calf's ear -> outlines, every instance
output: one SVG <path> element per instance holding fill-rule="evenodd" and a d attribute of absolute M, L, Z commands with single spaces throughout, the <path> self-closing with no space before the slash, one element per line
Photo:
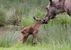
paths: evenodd
<path fill-rule="evenodd" d="M 34 16 L 33 19 L 36 21 L 40 20 L 38 18 Z"/>

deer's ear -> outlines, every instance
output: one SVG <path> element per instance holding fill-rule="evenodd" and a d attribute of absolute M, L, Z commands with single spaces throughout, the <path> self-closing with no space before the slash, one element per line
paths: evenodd
<path fill-rule="evenodd" d="M 59 0 L 60 3 L 62 0 Z"/>
<path fill-rule="evenodd" d="M 50 5 L 54 5 L 53 4 L 52 0 L 48 0 L 50 1 Z"/>
<path fill-rule="evenodd" d="M 33 19 L 37 21 L 39 20 L 34 16 Z"/>
<path fill-rule="evenodd" d="M 48 0 L 51 2 L 52 2 L 52 0 Z"/>
<path fill-rule="evenodd" d="M 41 19 L 37 17 L 34 16 L 33 19 L 36 21 L 41 21 Z"/>
<path fill-rule="evenodd" d="M 36 20 L 36 19 L 34 15 L 33 19 Z"/>

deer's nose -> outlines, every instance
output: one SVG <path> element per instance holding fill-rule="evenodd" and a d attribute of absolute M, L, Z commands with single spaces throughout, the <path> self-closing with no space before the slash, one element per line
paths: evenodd
<path fill-rule="evenodd" d="M 47 24 L 48 23 L 47 20 L 44 19 L 42 22 L 42 24 Z"/>

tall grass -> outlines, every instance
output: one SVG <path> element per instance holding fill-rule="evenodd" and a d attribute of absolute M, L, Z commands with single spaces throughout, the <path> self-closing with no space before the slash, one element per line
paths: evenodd
<path fill-rule="evenodd" d="M 71 30 L 71 24 L 70 24 L 71 22 L 70 22 L 70 17 L 67 17 L 67 15 L 64 14 L 64 15 L 63 14 L 62 15 L 61 14 L 54 19 L 49 21 L 49 23 L 48 24 L 43 25 L 39 28 L 39 32 L 37 38 L 39 43 L 38 44 L 44 45 L 43 44 L 47 44 L 47 47 L 50 43 L 51 45 L 54 44 L 56 46 L 56 45 L 68 45 L 68 44 L 71 44 L 71 31 L 70 31 Z M 15 33 L 17 31 L 15 30 L 15 32 L 11 30 L 8 31 L 8 32 L 6 31 L 6 32 L 4 32 L 4 34 L 5 36 L 1 36 L 1 38 L 0 37 L 1 41 L 0 41 L 0 46 L 7 47 L 7 46 L 11 46 L 11 44 L 14 44 L 14 42 L 16 42 L 16 38 L 17 38 L 17 36 L 19 36 L 20 33 L 20 30 L 17 33 Z M 33 22 L 32 20 L 33 20 L 32 18 L 27 19 L 27 21 L 26 21 L 26 19 L 24 21 L 22 21 L 22 23 L 24 26 L 28 26 L 28 23 L 29 25 L 32 25 Z M 32 37 L 30 37 L 28 38 L 27 44 L 30 44 L 32 42 L 32 39 L 31 39 Z M 61 16 L 60 18 L 59 16 Z M 27 22 L 29 20 L 29 22 Z M 29 23 L 29 22 L 31 22 Z M 24 24 L 24 23 L 26 23 Z M 11 31 L 9 32 L 9 31 Z M 26 22 L 27 22 L 27 23 Z M 31 23 L 31 24 L 30 24 Z M 14 28 L 15 29 L 15 28 Z M 7 32 L 7 33 L 6 32 Z M 6 34 L 5 33 L 6 33 Z"/>
<path fill-rule="evenodd" d="M 11 0 L 13 1 L 9 0 L 0 0 L 0 8 L 4 9 L 2 11 L 6 12 L 1 14 L 4 14 L 4 18 L 6 19 L 5 23 L 6 22 L 5 24 L 12 24 L 17 21 L 18 21 L 18 24 L 21 24 L 19 23 L 22 17 L 26 17 L 29 16 L 30 18 L 29 14 L 32 13 L 31 15 L 33 16 L 33 12 L 36 12 L 34 10 L 39 7 L 41 8 L 41 6 L 43 10 L 43 8 L 47 3 L 49 1 L 45 0 L 44 1 L 42 0 L 37 1 L 39 0 Z M 2 23 L 1 21 L 0 23 Z M 47 1 L 47 2 L 46 3 L 46 1 Z M 0 10 L 0 12 L 1 12 L 1 11 Z"/>
<path fill-rule="evenodd" d="M 13 45 L 16 43 L 18 37 L 18 35 L 20 32 L 16 31 L 16 28 L 14 28 L 14 29 L 13 28 L 9 28 L 9 30 L 3 30 L 0 32 L 0 47 L 9 47 Z M 3 29 L 5 29 L 4 27 Z M 7 27 L 6 29 L 8 29 Z M 12 29 L 13 29 L 13 30 Z"/>
<path fill-rule="evenodd" d="M 31 45 L 32 39 L 32 37 L 29 37 L 27 42 L 25 43 L 27 44 L 16 44 L 17 42 L 17 40 L 16 40 L 20 33 L 20 30 L 16 30 L 14 26 L 13 30 L 11 27 L 11 29 L 7 28 L 1 31 L 1 27 L 0 30 L 0 34 L 3 34 L 1 35 L 0 36 L 0 47 L 8 47 L 12 46 L 14 47 L 8 48 L 10 49 L 5 48 L 5 50 L 11 50 L 9 49 L 14 50 L 12 49 L 17 50 L 18 47 L 18 50 L 23 50 L 23 49 L 27 50 L 31 50 L 35 49 L 36 50 L 36 49 L 41 50 L 71 50 L 71 17 L 70 17 L 64 13 L 65 14 L 61 14 L 57 15 L 55 19 L 49 21 L 49 23 L 47 24 L 42 25 L 39 29 L 39 31 L 37 37 L 39 43 L 35 46 L 35 47 Z M 0 0 L 0 5 L 1 3 L 0 8 L 1 8 L 0 11 L 0 22 L 1 24 L 5 22 L 5 24 L 10 24 L 14 22 L 16 20 L 19 22 L 21 20 L 20 26 L 24 26 L 25 27 L 33 24 L 34 23 L 33 16 L 40 17 L 38 18 L 43 18 L 45 15 L 44 9 L 45 7 L 48 3 L 47 2 L 49 1 L 45 0 Z M 0 50 L 4 49 L 2 48 L 0 49 Z"/>

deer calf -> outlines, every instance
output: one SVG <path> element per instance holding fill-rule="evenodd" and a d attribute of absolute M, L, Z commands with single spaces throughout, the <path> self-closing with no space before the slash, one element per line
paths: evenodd
<path fill-rule="evenodd" d="M 21 32 L 23 36 L 22 41 L 23 39 L 23 43 L 26 41 L 29 35 L 32 35 L 33 39 L 32 38 L 33 44 L 36 44 L 37 40 L 37 36 L 38 30 L 42 23 L 42 20 L 39 20 L 34 17 L 33 16 L 34 20 L 36 20 L 36 22 L 31 25 L 31 26 L 23 28 Z"/>

